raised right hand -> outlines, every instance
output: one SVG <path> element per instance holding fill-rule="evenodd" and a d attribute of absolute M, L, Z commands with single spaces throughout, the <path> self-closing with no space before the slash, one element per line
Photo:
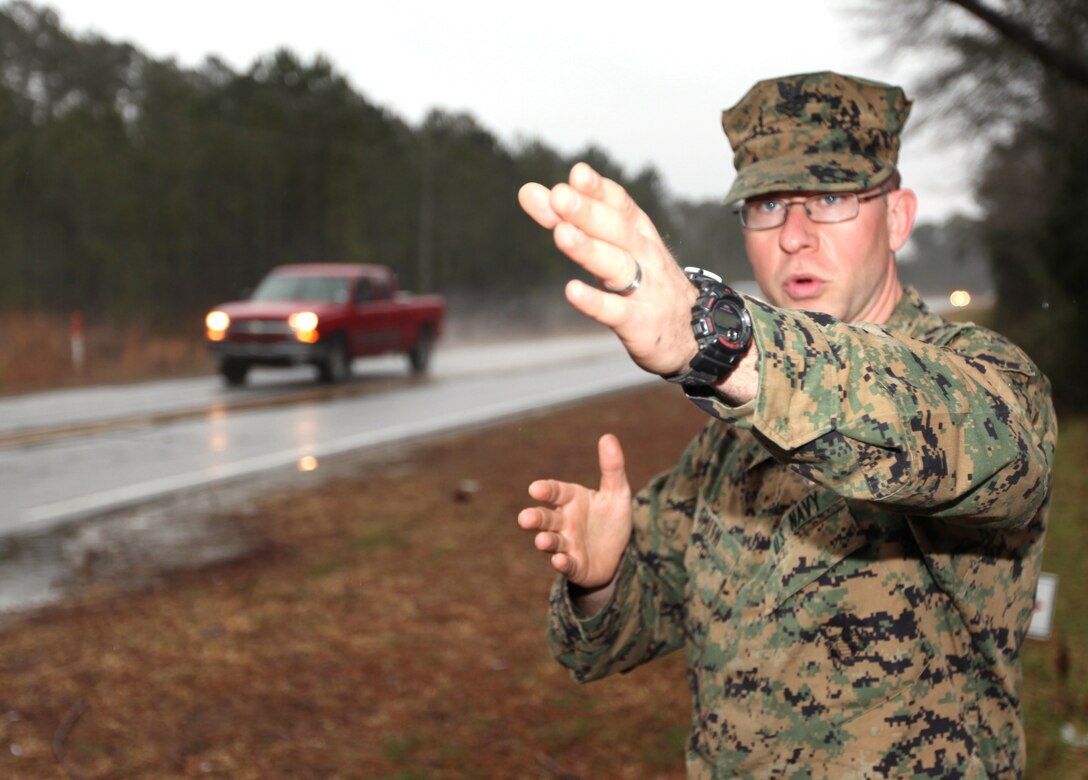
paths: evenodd
<path fill-rule="evenodd" d="M 524 530 L 536 532 L 534 542 L 537 549 L 550 555 L 551 565 L 571 582 L 584 588 L 598 588 L 609 584 L 615 575 L 632 530 L 631 490 L 625 472 L 623 452 L 619 441 L 613 434 L 606 434 L 599 439 L 598 450 L 601 478 L 599 489 L 594 490 L 581 485 L 553 480 L 536 480 L 529 487 L 529 496 L 545 505 L 523 509 L 518 516 L 518 524 Z"/>
<path fill-rule="evenodd" d="M 606 178 L 584 163 L 577 163 L 570 172 L 569 183 L 560 183 L 549 189 L 538 183 L 528 183 L 519 190 L 519 204 L 536 222 L 553 233 L 556 246 L 573 261 L 605 284 L 620 290 L 628 285 L 641 267 L 641 285 L 627 296 L 591 286 L 580 280 L 571 280 L 566 287 L 567 300 L 583 314 L 614 330 L 635 363 L 647 371 L 664 375 L 678 372 L 686 367 L 698 348 L 691 326 L 691 310 L 698 293 L 674 258 L 649 218 L 618 183 Z"/>

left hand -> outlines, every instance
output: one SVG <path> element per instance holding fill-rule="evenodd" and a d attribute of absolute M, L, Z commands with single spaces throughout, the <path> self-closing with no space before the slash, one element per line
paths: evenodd
<path fill-rule="evenodd" d="M 633 293 L 622 295 L 593 287 L 574 279 L 566 287 L 566 298 L 579 311 L 615 331 L 636 364 L 651 373 L 668 374 L 682 371 L 698 350 L 689 321 L 697 292 L 669 251 L 651 221 L 621 186 L 599 174 L 585 163 L 577 163 L 570 172 L 569 183 L 560 183 L 550 189 L 536 183 L 525 184 L 519 192 L 519 204 L 542 227 L 552 230 L 557 247 L 572 260 L 604 283 L 619 290 L 627 286 L 635 276 L 637 263 L 642 269 L 642 283 Z"/>
<path fill-rule="evenodd" d="M 595 490 L 578 484 L 549 480 L 536 480 L 529 487 L 530 497 L 546 506 L 528 507 L 518 514 L 520 528 L 534 533 L 534 543 L 537 549 L 548 554 L 554 569 L 580 587 L 601 591 L 595 602 L 608 598 L 607 587 L 613 582 L 632 530 L 632 506 L 630 486 L 626 476 L 624 456 L 619 439 L 607 433 L 598 441 L 598 454 L 601 476 L 599 489 Z"/>

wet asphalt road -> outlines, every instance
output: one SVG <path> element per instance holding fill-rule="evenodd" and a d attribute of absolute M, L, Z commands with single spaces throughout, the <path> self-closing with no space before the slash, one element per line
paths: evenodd
<path fill-rule="evenodd" d="M 356 361 L 353 380 L 332 389 L 314 384 L 312 369 L 254 371 L 249 387 L 229 390 L 215 377 L 55 392 L 0 399 L 0 536 L 39 533 L 120 507 L 134 505 L 182 491 L 284 469 L 306 468 L 325 457 L 465 427 L 655 380 L 632 365 L 612 335 L 607 335 L 441 349 L 435 353 L 432 373 L 425 379 L 411 379 L 402 355 Z"/>

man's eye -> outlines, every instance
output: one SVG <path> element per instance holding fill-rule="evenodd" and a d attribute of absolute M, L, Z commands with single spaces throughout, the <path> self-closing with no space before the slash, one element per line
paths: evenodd
<path fill-rule="evenodd" d="M 841 195 L 833 194 L 825 194 L 820 199 L 819 204 L 824 207 L 834 207 L 841 204 L 844 199 Z"/>
<path fill-rule="evenodd" d="M 762 201 L 756 204 L 756 210 L 761 213 L 768 214 L 778 211 L 781 207 L 781 202 L 774 200 L 765 200 L 767 201 Z"/>

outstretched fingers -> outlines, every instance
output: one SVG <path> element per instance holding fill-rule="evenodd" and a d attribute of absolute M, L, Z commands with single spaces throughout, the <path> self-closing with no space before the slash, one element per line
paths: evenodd
<path fill-rule="evenodd" d="M 575 560 L 569 555 L 562 553 L 556 553 L 550 557 L 551 564 L 558 573 L 569 578 L 575 576 L 577 568 Z"/>
<path fill-rule="evenodd" d="M 637 229 L 631 214 L 620 210 L 567 184 L 558 184 L 551 191 L 549 204 L 554 212 L 564 221 L 569 222 L 590 236 L 628 251 L 635 250 L 640 246 L 643 236 Z"/>
<path fill-rule="evenodd" d="M 614 181 L 601 175 L 585 162 L 579 162 L 572 168 L 569 178 L 570 185 L 579 191 L 599 201 L 620 214 L 642 235 L 659 240 L 659 234 L 650 219 L 623 187 Z"/>
<path fill-rule="evenodd" d="M 518 191 L 518 200 L 524 211 L 540 225 L 553 231 L 556 244 L 561 251 L 614 291 L 627 289 L 647 271 L 646 264 L 656 267 L 658 253 L 653 247 L 664 247 L 651 221 L 619 184 L 597 173 L 585 163 L 580 163 L 571 168 L 570 183 L 561 183 L 550 189 L 538 183 L 527 183 Z"/>
<path fill-rule="evenodd" d="M 578 486 L 571 483 L 550 479 L 543 479 L 532 482 L 528 489 L 529 495 L 538 502 L 555 506 L 559 506 L 569 503 L 574 499 Z"/>
<path fill-rule="evenodd" d="M 541 507 L 533 507 L 522 510 L 519 514 L 517 520 L 519 526 L 525 531 L 537 531 L 534 537 L 534 545 L 539 551 L 556 553 L 564 549 L 565 543 L 563 538 L 562 531 L 564 525 L 562 516 L 558 511 Z"/>
<path fill-rule="evenodd" d="M 578 280 L 572 280 L 566 285 L 565 293 L 568 300 L 578 311 L 605 326 L 615 328 L 623 324 L 629 316 L 629 301 L 623 297 L 588 285 Z"/>
<path fill-rule="evenodd" d="M 639 282 L 645 284 L 648 278 L 656 273 L 637 263 L 632 253 L 614 244 L 599 239 L 587 233 L 575 225 L 568 222 L 562 222 L 554 229 L 554 239 L 557 247 L 572 260 L 603 283 L 612 288 L 613 294 L 630 286 L 637 278 Z"/>
<path fill-rule="evenodd" d="M 552 229 L 560 222 L 560 218 L 551 207 L 550 202 L 551 193 L 549 189 L 538 183 L 527 183 L 520 188 L 518 194 L 518 200 L 523 210 L 539 224 L 546 229 Z"/>
<path fill-rule="evenodd" d="M 529 486 L 528 493 L 539 505 L 523 509 L 516 520 L 522 529 L 533 533 L 533 543 L 536 549 L 549 555 L 552 567 L 572 581 L 590 587 L 604 585 L 612 579 L 631 534 L 631 494 L 625 471 L 624 456 L 619 441 L 614 435 L 607 434 L 598 441 L 598 452 L 601 475 L 600 489 L 596 490 L 577 484 L 547 479 L 534 481 Z"/>

